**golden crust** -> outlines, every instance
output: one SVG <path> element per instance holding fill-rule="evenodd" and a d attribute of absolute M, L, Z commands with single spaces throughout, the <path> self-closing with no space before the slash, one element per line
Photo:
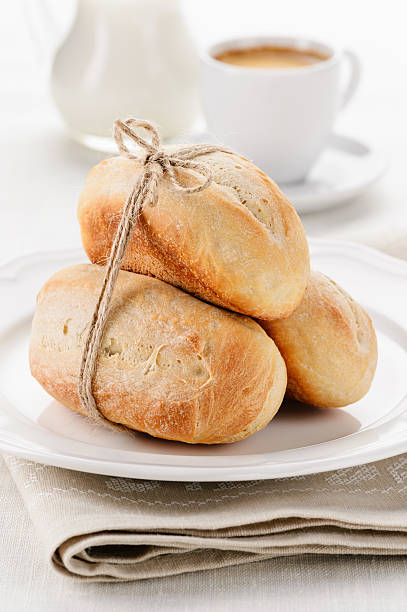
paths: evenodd
<path fill-rule="evenodd" d="M 245 159 L 235 154 L 217 152 L 200 156 L 199 160 L 211 167 L 214 181 L 207 189 L 196 194 L 184 194 L 174 189 L 165 175 L 160 182 L 158 203 L 156 207 L 147 206 L 133 230 L 121 268 L 161 279 L 209 302 L 247 315 L 268 319 L 284 317 L 291 313 L 301 300 L 309 277 L 309 254 L 304 230 L 296 212 L 275 184 L 263 173 Z M 78 214 L 84 248 L 93 263 L 104 263 L 107 259 L 124 204 L 141 171 L 140 161 L 116 157 L 104 161 L 93 168 L 89 174 L 80 198 Z M 199 180 L 191 170 L 175 169 L 182 183 L 192 185 Z"/>
<path fill-rule="evenodd" d="M 193 443 L 218 443 L 235 441 L 250 435 L 267 424 L 279 408 L 286 388 L 286 372 L 284 363 L 275 345 L 258 324 L 248 318 L 205 303 L 161 281 L 121 270 L 117 281 L 94 382 L 94 393 L 99 409 L 110 420 L 157 437 Z M 50 395 L 71 409 L 81 412 L 77 390 L 79 368 L 87 326 L 98 296 L 104 270 L 96 265 L 79 265 L 59 271 L 44 286 L 38 296 L 30 347 L 30 365 L 32 374 Z"/>
<path fill-rule="evenodd" d="M 357 401 L 365 395 L 370 387 L 377 363 L 377 344 L 375 332 L 370 318 L 360 305 L 335 283 L 323 274 L 312 271 L 309 284 L 300 305 L 288 318 L 279 321 L 259 322 L 277 345 L 286 363 L 288 377 L 287 394 L 302 402 L 322 407 L 338 407 L 347 405 Z"/>

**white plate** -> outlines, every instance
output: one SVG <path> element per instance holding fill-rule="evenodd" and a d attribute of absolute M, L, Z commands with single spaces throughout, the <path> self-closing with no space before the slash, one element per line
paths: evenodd
<path fill-rule="evenodd" d="M 387 163 L 383 155 L 375 151 L 366 144 L 351 138 L 334 134 L 330 138 L 327 148 L 323 152 L 308 176 L 303 182 L 280 186 L 299 213 L 313 212 L 323 210 L 351 200 L 361 193 L 381 177 L 387 167 Z"/>
<path fill-rule="evenodd" d="M 152 479 L 190 481 L 245 480 L 295 476 L 361 464 L 388 457 L 407 450 L 407 263 L 362 246 L 340 242 L 312 241 L 311 246 L 313 266 L 333 277 L 367 308 L 374 320 L 379 340 L 379 364 L 372 388 L 364 399 L 346 408 L 326 410 L 293 404 L 283 405 L 275 419 L 263 430 L 243 441 L 228 445 L 196 446 L 155 439 L 143 434 L 134 437 L 95 426 L 86 419 L 70 411 L 51 399 L 30 375 L 27 360 L 27 351 L 30 327 L 36 293 L 44 281 L 57 269 L 85 260 L 80 251 L 37 254 L 16 261 L 0 269 L 0 448 L 13 454 L 56 466 L 103 474 Z"/>

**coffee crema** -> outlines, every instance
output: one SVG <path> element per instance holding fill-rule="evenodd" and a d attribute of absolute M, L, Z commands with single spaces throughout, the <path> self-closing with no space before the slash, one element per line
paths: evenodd
<path fill-rule="evenodd" d="M 238 49 L 230 49 L 214 56 L 216 60 L 237 66 L 253 68 L 287 69 L 303 67 L 309 66 L 328 59 L 330 56 L 313 50 L 303 50 L 293 47 L 282 47 L 267 45 L 254 47 Z"/>

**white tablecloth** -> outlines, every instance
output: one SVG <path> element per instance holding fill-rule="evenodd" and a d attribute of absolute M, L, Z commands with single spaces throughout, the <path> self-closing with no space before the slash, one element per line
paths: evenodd
<path fill-rule="evenodd" d="M 317 609 L 370 611 L 404 610 L 407 599 L 407 558 L 316 557 L 287 558 L 208 572 L 131 584 L 81 584 L 53 573 L 45 564 L 40 546 L 18 494 L 3 464 L 0 470 L 0 608 L 6 612 L 17 610 L 43 611 L 72 610 L 103 612 L 122 609 L 175 610 L 235 610 L 313 611 Z M 388 242 L 391 235 L 397 241 L 407 230 L 407 174 L 405 166 L 405 111 L 407 107 L 404 20 L 397 9 L 402 4 L 397 0 L 368 4 L 354 1 L 292 0 L 276 5 L 266 0 L 251 0 L 249 13 L 247 1 L 233 0 L 233 12 L 229 0 L 207 0 L 206 4 L 185 2 L 191 23 L 200 42 L 247 32 L 301 32 L 352 45 L 361 55 L 365 70 L 359 93 L 339 122 L 337 131 L 367 139 L 389 153 L 392 168 L 383 179 L 357 200 L 342 207 L 303 218 L 310 236 L 357 239 L 369 243 Z M 80 240 L 75 211 L 77 196 L 89 168 L 101 155 L 83 149 L 66 138 L 62 125 L 45 93 L 29 41 L 20 3 L 8 3 L 3 6 L 0 24 L 1 113 L 0 130 L 1 151 L 0 176 L 0 262 L 34 251 L 79 246 Z"/>

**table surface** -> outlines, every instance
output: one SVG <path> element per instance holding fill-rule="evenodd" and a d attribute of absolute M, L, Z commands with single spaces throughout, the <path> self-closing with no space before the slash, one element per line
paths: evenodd
<path fill-rule="evenodd" d="M 357 239 L 369 242 L 371 236 L 399 231 L 407 234 L 405 146 L 407 97 L 404 23 L 399 0 L 388 0 L 385 4 L 354 1 L 290 0 L 277 5 L 266 0 L 251 0 L 249 13 L 247 1 L 235 0 L 230 12 L 230 0 L 208 0 L 204 3 L 184 0 L 186 14 L 199 46 L 218 38 L 253 33 L 299 33 L 352 47 L 360 56 L 363 66 L 363 78 L 357 95 L 338 121 L 335 131 L 366 140 L 387 154 L 391 165 L 386 175 L 363 195 L 347 204 L 325 212 L 303 216 L 303 222 L 309 235 L 315 237 Z M 287 559 L 248 566 L 244 571 L 235 568 L 131 585 L 79 585 L 51 574 L 45 566 L 41 567 L 40 548 L 11 481 L 3 474 L 1 516 L 3 506 L 15 507 L 14 517 L 0 532 L 0 588 L 4 610 L 61 610 L 75 598 L 81 610 L 115 609 L 130 602 L 148 603 L 150 609 L 204 610 L 208 609 L 269 609 L 271 602 L 275 610 L 311 610 L 316 605 L 329 604 L 330 610 L 343 610 L 357 607 L 361 610 L 398 610 L 406 600 L 405 579 L 406 561 L 402 559 L 319 558 Z M 4 5 L 0 29 L 0 113 L 1 162 L 0 167 L 0 263 L 33 251 L 75 247 L 81 244 L 75 209 L 79 192 L 89 168 L 101 158 L 101 154 L 86 150 L 68 139 L 62 122 L 54 109 L 46 88 L 46 71 L 38 60 L 25 18 L 27 9 L 33 10 L 34 1 L 28 0 Z"/>

